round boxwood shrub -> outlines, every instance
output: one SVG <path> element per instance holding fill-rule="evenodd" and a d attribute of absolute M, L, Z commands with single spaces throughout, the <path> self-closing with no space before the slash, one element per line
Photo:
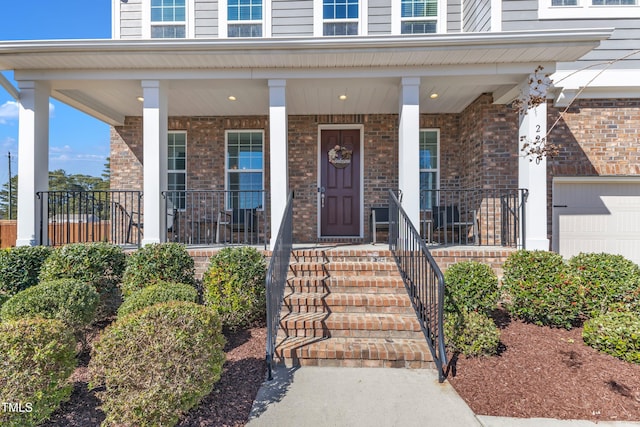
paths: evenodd
<path fill-rule="evenodd" d="M 247 247 L 229 247 L 221 250 L 211 257 L 209 266 L 203 278 L 204 296 L 205 304 L 217 310 L 220 314 L 224 326 L 232 330 L 247 326 L 253 322 L 264 317 L 266 310 L 266 294 L 265 290 L 266 264 L 263 256 L 255 248 Z"/>
<path fill-rule="evenodd" d="M 539 325 L 557 327 L 563 327 L 569 329 L 578 322 L 581 311 L 581 299 L 579 295 L 579 279 L 572 275 L 568 267 L 561 256 L 555 253 L 544 251 L 532 251 L 522 250 L 512 253 L 507 259 L 504 265 L 503 288 L 506 294 L 505 304 L 508 311 L 517 318 Z"/>
<path fill-rule="evenodd" d="M 122 293 L 125 298 L 134 292 L 145 287 L 161 281 L 190 284 L 194 284 L 194 262 L 187 252 L 186 246 L 175 243 L 162 243 L 158 244 L 148 244 L 131 254 L 128 258 L 122 284 Z"/>
<path fill-rule="evenodd" d="M 610 312 L 586 321 L 583 330 L 583 339 L 586 344 L 600 351 L 629 362 L 640 364 L 640 314 L 626 311 L 620 312 Z"/>
<path fill-rule="evenodd" d="M 19 247 L 0 250 L 0 303 L 3 296 L 6 299 L 21 291 L 37 284 L 40 271 L 42 266 L 53 250 L 52 248 L 43 246 L 23 246 Z"/>
<path fill-rule="evenodd" d="M 450 351 L 461 353 L 468 357 L 496 355 L 498 349 L 500 336 L 500 332 L 493 320 L 483 313 L 474 311 L 463 310 L 446 314 L 444 323 L 445 341 Z"/>
<path fill-rule="evenodd" d="M 72 385 L 68 380 L 76 365 L 75 354 L 75 340 L 68 328 L 59 321 L 39 318 L 0 322 L 0 355 L 2 362 L 2 369 L 0 369 L 0 402 L 18 404 L 25 410 L 23 413 L 0 410 L 0 425 L 14 427 L 34 426 L 44 421 L 59 407 L 60 403 L 69 399 L 72 391 Z"/>
<path fill-rule="evenodd" d="M 118 311 L 118 317 L 120 318 L 126 315 L 152 305 L 165 302 L 176 301 L 197 302 L 198 298 L 198 292 L 193 286 L 185 284 L 161 281 L 155 284 L 137 291 L 132 294 L 123 302 Z"/>
<path fill-rule="evenodd" d="M 93 321 L 100 297 L 92 285 L 72 279 L 61 279 L 48 282 L 43 282 L 20 292 L 7 301 L 0 310 L 0 317 L 3 321 L 24 318 L 42 317 L 48 319 L 57 319 L 76 332 L 78 332 Z"/>
<path fill-rule="evenodd" d="M 209 394 L 220 376 L 225 356 L 223 349 L 224 343 L 219 316 L 212 309 L 192 303 L 174 301 L 154 305 L 121 318 L 106 328 L 94 344 L 89 369 L 91 378 L 89 388 L 102 387 L 106 389 L 97 393 L 106 416 L 104 425 L 151 425 L 174 426 L 182 414 L 198 404 L 203 397 Z"/>
<path fill-rule="evenodd" d="M 466 261 L 457 263 L 450 266 L 446 271 L 444 275 L 446 287 L 445 290 L 445 310 L 448 312 L 453 312 L 457 310 L 476 311 L 488 314 L 495 309 L 500 296 L 497 277 L 493 270 L 488 265 L 473 261 Z"/>
<path fill-rule="evenodd" d="M 631 261 L 620 255 L 601 253 L 582 253 L 571 258 L 568 263 L 573 273 L 581 278 L 581 294 L 583 298 L 584 310 L 584 315 L 590 318 L 606 313 L 612 305 L 625 304 L 634 307 L 640 306 L 640 267 Z"/>

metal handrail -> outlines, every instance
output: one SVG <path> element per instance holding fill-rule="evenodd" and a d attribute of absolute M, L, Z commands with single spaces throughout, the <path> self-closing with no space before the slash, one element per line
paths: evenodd
<path fill-rule="evenodd" d="M 445 346 L 443 326 L 443 312 L 445 287 L 444 276 L 428 249 L 425 243 L 405 212 L 393 191 L 389 190 L 389 248 L 393 254 L 415 310 L 422 330 L 426 339 L 439 375 L 439 381 L 443 382 L 446 376 L 445 370 L 448 363 Z"/>
<path fill-rule="evenodd" d="M 288 272 L 289 265 L 292 248 L 293 230 L 293 192 L 291 192 L 288 197 L 285 209 L 278 233 L 272 253 L 266 277 L 267 327 L 266 360 L 268 371 L 268 379 L 273 380 L 272 373 L 277 334 L 280 321 L 280 314 Z"/>

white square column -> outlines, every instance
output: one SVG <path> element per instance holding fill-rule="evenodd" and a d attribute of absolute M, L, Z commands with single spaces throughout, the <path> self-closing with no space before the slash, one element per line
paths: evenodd
<path fill-rule="evenodd" d="M 50 87 L 46 82 L 26 81 L 21 81 L 17 83 L 20 90 L 18 166 L 19 170 L 17 212 L 17 235 L 16 246 L 22 246 L 48 244 L 48 235 L 46 201 L 42 213 L 40 209 L 40 204 L 36 197 L 36 191 L 48 191 L 49 123 L 49 105 Z M 44 220 L 43 225 L 42 236 L 40 236 L 40 224 Z"/>
<path fill-rule="evenodd" d="M 403 208 L 414 226 L 419 230 L 420 208 L 420 186 L 419 153 L 420 120 L 419 101 L 420 78 L 406 77 L 401 80 L 400 93 L 399 118 L 399 165 L 398 184 L 403 196 L 402 202 Z"/>
<path fill-rule="evenodd" d="M 273 250 L 284 213 L 289 192 L 288 179 L 288 125 L 286 103 L 286 80 L 269 80 L 269 130 L 270 152 L 270 177 L 271 223 L 270 248 Z"/>
<path fill-rule="evenodd" d="M 549 240 L 547 234 L 548 213 L 547 206 L 547 161 L 545 156 L 538 162 L 533 155 L 528 155 L 522 150 L 525 143 L 532 144 L 541 141 L 545 138 L 547 130 L 547 104 L 544 102 L 520 114 L 519 135 L 519 188 L 528 189 L 528 197 L 526 201 L 525 224 L 525 238 L 524 247 L 528 250 L 549 250 Z"/>
<path fill-rule="evenodd" d="M 143 197 L 144 205 L 144 234 L 142 244 L 165 242 L 167 233 L 166 223 L 161 192 L 167 190 L 168 132 L 168 110 L 167 89 L 165 83 L 155 80 L 143 80 L 142 84 L 144 101 L 143 108 L 143 165 L 144 193 Z"/>

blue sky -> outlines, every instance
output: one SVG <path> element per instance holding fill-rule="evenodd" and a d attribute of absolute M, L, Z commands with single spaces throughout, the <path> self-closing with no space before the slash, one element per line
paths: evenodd
<path fill-rule="evenodd" d="M 68 0 L 61 2 L 46 0 L 22 0 L 3 2 L 0 20 L 0 42 L 10 40 L 83 39 L 111 38 L 111 0 Z M 109 153 L 109 127 L 104 123 L 61 103 L 51 99 L 50 112 L 50 155 L 49 166 L 50 170 L 63 169 L 69 173 L 80 173 L 99 176 Z M 18 173 L 18 111 L 17 102 L 0 86 L 0 183 L 5 183 L 8 179 L 8 168 L 7 153 L 11 152 L 12 160 L 12 175 Z M 2 73 L 17 87 L 11 71 Z"/>

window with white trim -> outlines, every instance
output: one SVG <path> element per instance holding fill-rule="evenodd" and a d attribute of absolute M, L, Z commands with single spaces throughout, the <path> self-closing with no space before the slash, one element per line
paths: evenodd
<path fill-rule="evenodd" d="M 438 189 L 439 173 L 439 130 L 435 129 L 420 130 L 419 150 L 420 184 L 420 196 L 421 194 L 420 207 L 423 210 L 433 208 L 433 202 L 437 195 L 435 191 L 429 191 Z"/>
<path fill-rule="evenodd" d="M 539 0 L 538 17 L 541 19 L 582 19 L 635 18 L 640 17 L 640 0 Z"/>
<path fill-rule="evenodd" d="M 168 131 L 168 186 L 169 196 L 174 208 L 183 211 L 186 207 L 186 172 L 186 161 L 187 157 L 186 150 L 186 132 L 182 131 Z"/>
<path fill-rule="evenodd" d="M 263 148 L 264 132 L 260 130 L 251 130 L 233 131 L 226 131 L 226 189 L 230 192 L 227 201 L 227 208 L 231 210 L 242 209 L 262 209 L 264 205 L 263 197 L 264 175 L 264 152 Z"/>
<path fill-rule="evenodd" d="M 227 37 L 262 37 L 263 17 L 263 5 L 262 0 L 227 0 Z"/>
<path fill-rule="evenodd" d="M 186 0 L 151 0 L 151 38 L 186 38 Z"/>
<path fill-rule="evenodd" d="M 334 36 L 359 35 L 359 23 L 360 7 L 359 0 L 323 0 L 323 36 Z"/>
<path fill-rule="evenodd" d="M 438 0 L 401 0 L 401 34 L 417 34 L 436 33 L 438 20 Z"/>

